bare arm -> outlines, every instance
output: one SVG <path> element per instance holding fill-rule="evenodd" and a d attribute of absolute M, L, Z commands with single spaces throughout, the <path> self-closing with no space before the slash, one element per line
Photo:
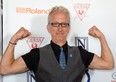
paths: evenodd
<path fill-rule="evenodd" d="M 114 66 L 114 61 L 111 50 L 110 49 L 105 38 L 104 34 L 97 28 L 95 27 L 97 26 L 93 26 L 89 31 L 89 34 L 94 37 L 97 37 L 99 40 L 101 44 L 101 57 L 97 57 L 99 56 L 95 54 L 93 59 L 91 63 L 90 64 L 89 68 L 98 69 L 112 69 Z"/>
<path fill-rule="evenodd" d="M 30 35 L 30 31 L 29 33 L 27 29 L 26 31 L 26 29 L 22 27 L 23 28 L 18 29 L 20 30 L 16 32 L 13 36 L 10 41 L 11 43 L 9 43 L 4 53 L 0 63 L 0 74 L 11 74 L 24 72 L 28 70 L 28 69 L 25 63 L 22 58 L 23 57 L 20 57 L 16 59 L 14 59 L 14 53 L 15 45 L 13 44 L 12 43 L 17 43 L 18 41 L 19 40 L 20 40 Z"/>

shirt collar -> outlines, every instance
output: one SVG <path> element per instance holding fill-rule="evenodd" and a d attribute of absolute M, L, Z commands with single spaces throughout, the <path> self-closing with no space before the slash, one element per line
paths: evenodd
<path fill-rule="evenodd" d="M 55 51 L 59 51 L 60 50 L 60 46 L 51 41 L 51 46 Z M 68 47 L 67 41 L 63 46 L 62 46 L 64 51 L 67 51 Z"/>

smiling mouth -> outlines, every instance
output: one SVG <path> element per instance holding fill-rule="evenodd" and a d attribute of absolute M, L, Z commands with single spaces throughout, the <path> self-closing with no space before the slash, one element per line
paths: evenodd
<path fill-rule="evenodd" d="M 57 33 L 57 35 L 63 35 L 65 33 Z"/>
<path fill-rule="evenodd" d="M 63 34 L 58 34 L 58 37 L 63 37 Z"/>

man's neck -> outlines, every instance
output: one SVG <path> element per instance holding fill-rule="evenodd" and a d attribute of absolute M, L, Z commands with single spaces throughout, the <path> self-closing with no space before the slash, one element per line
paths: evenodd
<path fill-rule="evenodd" d="M 62 46 L 68 41 L 63 41 L 57 42 L 59 41 L 53 41 L 52 39 L 52 42 L 60 46 Z"/>

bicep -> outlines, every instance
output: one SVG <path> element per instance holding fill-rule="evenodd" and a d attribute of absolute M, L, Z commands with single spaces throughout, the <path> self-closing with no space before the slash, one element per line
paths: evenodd
<path fill-rule="evenodd" d="M 106 64 L 104 60 L 100 57 L 97 55 L 95 53 L 92 61 L 89 66 L 89 68 L 94 69 L 105 69 L 106 68 Z"/>
<path fill-rule="evenodd" d="M 26 71 L 28 71 L 28 69 L 22 57 L 20 57 L 15 60 L 14 61 L 10 67 L 8 73 L 9 74 L 22 73 Z"/>

